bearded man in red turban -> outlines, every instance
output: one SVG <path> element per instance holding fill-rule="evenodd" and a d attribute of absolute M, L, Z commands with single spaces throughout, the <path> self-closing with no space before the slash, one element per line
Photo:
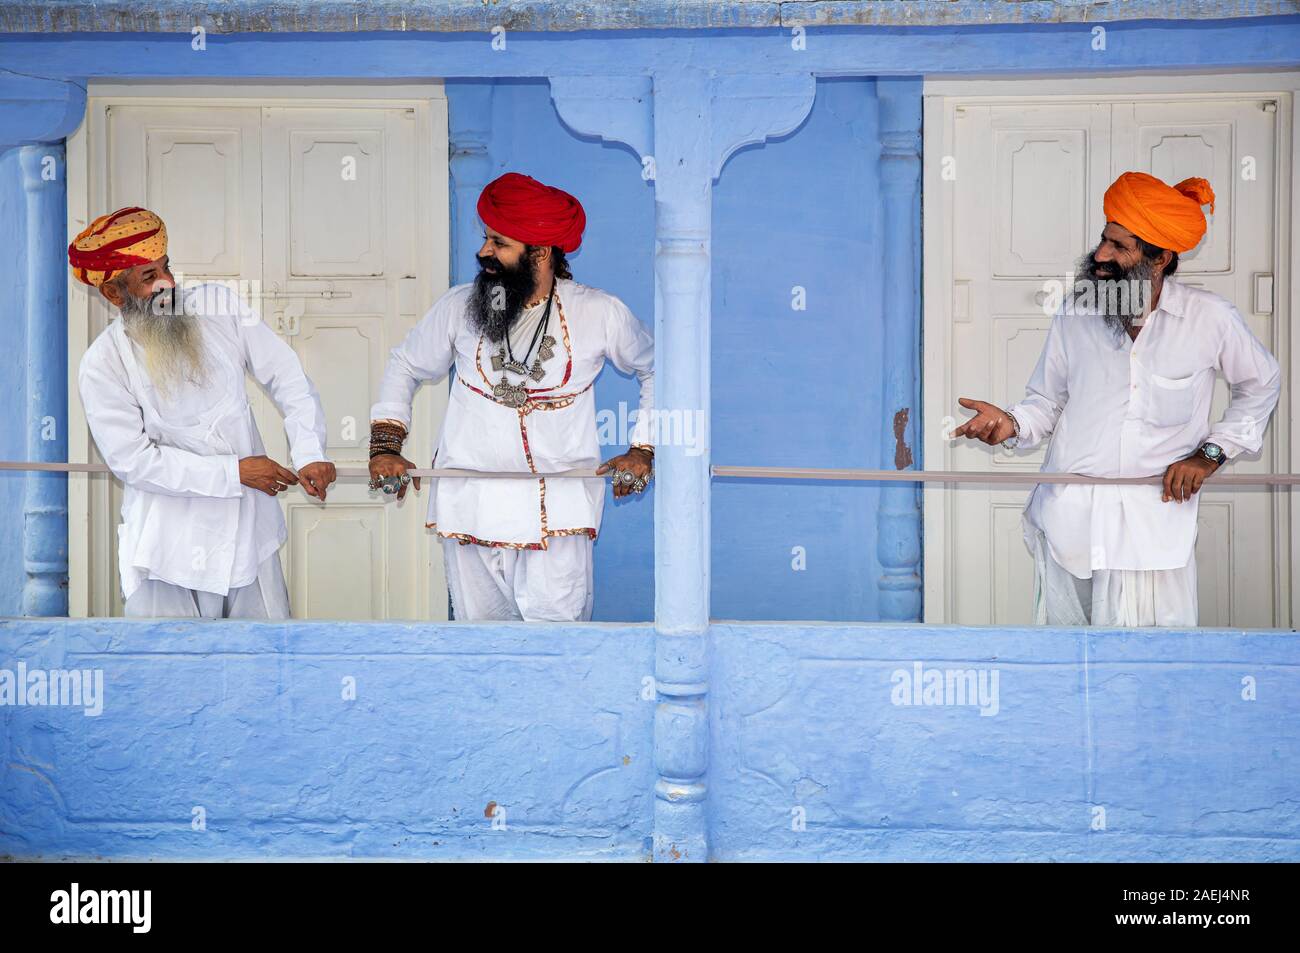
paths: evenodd
<path fill-rule="evenodd" d="M 371 486 L 404 499 L 414 464 L 400 453 L 410 426 L 414 393 L 422 381 L 439 382 L 455 366 L 457 374 L 432 465 L 456 469 L 537 473 L 537 479 L 443 477 L 432 482 L 426 525 L 442 540 L 447 580 L 456 620 L 587 621 L 593 608 L 593 544 L 599 530 L 605 498 L 603 478 L 546 479 L 545 474 L 580 468 L 613 475 L 615 498 L 643 492 L 652 473 L 653 335 L 616 296 L 573 280 L 566 255 L 579 249 L 587 220 L 582 205 L 572 194 L 511 171 L 491 182 L 481 193 L 477 207 L 484 233 L 475 280 L 446 291 L 391 354 L 371 414 Z M 600 464 L 593 385 L 606 360 L 640 380 L 640 404 L 628 451 Z"/>
<path fill-rule="evenodd" d="M 952 434 L 1028 450 L 1051 438 L 1042 470 L 1105 477 L 1163 476 L 1162 485 L 1038 484 L 1023 513 L 1024 538 L 1035 562 L 1035 621 L 1051 625 L 1197 626 L 1198 613 L 1195 545 L 1199 487 L 1229 459 L 1261 450 L 1264 430 L 1280 396 L 1280 367 L 1228 299 L 1175 279 L 1180 257 L 1198 247 L 1208 229 L 1202 205 L 1214 210 L 1215 194 L 1205 178 L 1188 178 L 1171 186 L 1144 172 L 1125 172 L 1106 191 L 1102 204 L 1107 221 L 1097 248 L 1079 260 L 1077 281 L 1053 319 L 1024 400 L 1005 410 L 989 402 L 960 397 L 959 404 L 977 412 Z M 1209 420 L 1216 373 L 1221 373 L 1231 389 L 1231 402 L 1217 423 Z"/>

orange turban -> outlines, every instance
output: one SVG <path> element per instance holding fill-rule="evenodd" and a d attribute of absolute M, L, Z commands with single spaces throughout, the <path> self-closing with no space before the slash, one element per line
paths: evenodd
<path fill-rule="evenodd" d="M 560 189 L 545 185 L 526 175 L 508 172 L 491 182 L 483 190 L 476 205 L 479 216 L 488 227 L 512 239 L 532 245 L 556 245 L 567 253 L 575 251 L 580 245 L 586 219 L 582 205 L 574 196 Z"/>
<path fill-rule="evenodd" d="M 97 218 L 68 246 L 68 257 L 75 278 L 95 288 L 121 271 L 162 258 L 166 255 L 167 237 L 165 225 L 156 214 L 139 207 L 128 207 Z"/>
<path fill-rule="evenodd" d="M 1211 214 L 1214 209 L 1215 195 L 1208 181 L 1202 178 L 1188 178 L 1171 187 L 1153 176 L 1139 172 L 1125 172 L 1105 192 L 1103 203 L 1106 220 L 1118 223 L 1142 239 L 1161 248 L 1183 253 L 1195 247 L 1206 233 L 1207 225 L 1201 206 L 1209 203 Z"/>

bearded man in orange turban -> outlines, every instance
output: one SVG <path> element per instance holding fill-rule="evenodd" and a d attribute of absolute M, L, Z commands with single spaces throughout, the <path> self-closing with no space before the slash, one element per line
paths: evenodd
<path fill-rule="evenodd" d="M 372 411 L 371 485 L 404 499 L 412 463 L 399 454 L 411 421 L 413 395 L 422 381 L 440 381 L 455 366 L 457 374 L 433 463 L 438 467 L 538 473 L 535 479 L 439 478 L 432 487 L 426 524 L 443 540 L 446 574 L 456 620 L 586 621 L 593 605 L 593 544 L 599 529 L 605 497 L 604 479 L 546 479 L 543 473 L 594 468 L 600 462 L 593 385 L 607 360 L 640 381 L 640 407 L 628 450 L 597 467 L 598 473 L 613 472 L 616 499 L 644 491 L 651 474 L 654 341 L 649 329 L 614 295 L 574 281 L 566 257 L 580 246 L 587 219 L 580 201 L 568 193 L 512 171 L 485 187 L 477 203 L 484 234 L 475 281 L 450 288 L 392 352 Z"/>
<path fill-rule="evenodd" d="M 952 434 L 1026 450 L 1052 438 L 1041 470 L 1107 477 L 1164 476 L 1162 485 L 1038 484 L 1024 510 L 1025 541 L 1035 560 L 1035 619 L 1040 623 L 1065 625 L 1196 626 L 1198 622 L 1195 545 L 1199 487 L 1229 459 L 1261 450 L 1266 425 L 1280 397 L 1280 366 L 1229 301 L 1215 293 L 1180 283 L 1174 276 L 1182 256 L 1195 249 L 1208 231 L 1202 205 L 1214 212 L 1215 195 L 1206 179 L 1190 178 L 1171 186 L 1146 173 L 1126 172 L 1109 187 L 1102 203 L 1107 220 L 1099 246 L 1079 261 L 1079 279 L 1054 317 L 1024 400 L 1005 410 L 986 401 L 960 398 L 961 405 L 977 412 Z M 1231 387 L 1231 402 L 1219 421 L 1209 421 L 1216 371 Z"/>
<path fill-rule="evenodd" d="M 294 483 L 323 502 L 336 469 L 325 457 L 326 429 L 319 397 L 292 349 L 225 285 L 202 283 L 178 291 L 168 263 L 166 227 L 156 213 L 132 206 L 95 219 L 67 248 L 73 275 L 115 306 L 120 315 L 89 345 L 78 370 L 79 389 L 89 428 L 105 464 L 125 484 L 117 550 L 127 616 L 284 618 L 289 616 L 288 594 L 277 554 L 288 533 L 276 495 Z M 245 371 L 258 378 L 285 416 L 295 472 L 267 457 L 245 393 Z"/>

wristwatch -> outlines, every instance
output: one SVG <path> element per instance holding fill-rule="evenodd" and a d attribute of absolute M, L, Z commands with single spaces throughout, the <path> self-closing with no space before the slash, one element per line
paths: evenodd
<path fill-rule="evenodd" d="M 1209 442 L 1205 442 L 1199 449 L 1199 455 L 1219 466 L 1226 462 L 1227 456 L 1223 449 L 1216 444 Z"/>

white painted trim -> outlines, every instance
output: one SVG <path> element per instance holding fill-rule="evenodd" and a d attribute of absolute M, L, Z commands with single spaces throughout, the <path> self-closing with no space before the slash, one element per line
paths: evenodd
<path fill-rule="evenodd" d="M 1090 102 L 1123 101 L 1164 98 L 1172 94 L 1186 96 L 1236 98 L 1245 93 L 1252 95 L 1300 91 L 1300 71 L 1261 71 L 1225 73 L 1133 73 L 1105 76 L 1017 74 L 1014 78 L 974 77 L 955 79 L 926 77 L 923 87 L 923 96 L 960 99 L 978 98 L 985 101 L 998 98 L 1029 102 L 1039 97 L 1058 103 L 1061 97 L 1076 96 Z"/>
<path fill-rule="evenodd" d="M 202 101 L 203 105 L 317 105 L 344 109 L 363 100 L 366 107 L 415 108 L 419 137 L 417 159 L 429 173 L 421 177 L 420 208 L 428 212 L 417 222 L 418 260 L 429 264 L 418 290 L 420 300 L 430 302 L 450 284 L 450 232 L 437 230 L 438 220 L 450 222 L 447 100 L 441 79 L 418 84 L 360 80 L 353 84 L 305 84 L 300 81 L 241 84 L 231 79 L 159 81 L 142 82 L 90 82 L 87 86 L 86 116 L 67 142 L 68 243 L 93 219 L 88 210 L 100 208 L 107 190 L 104 174 L 108 107 L 115 104 L 173 105 L 178 101 Z M 95 586 L 95 577 L 108 575 L 94 567 L 109 565 L 109 547 L 116 544 L 116 514 L 110 513 L 110 479 L 86 474 L 70 474 L 68 505 L 69 547 L 69 614 L 74 617 L 105 616 L 111 613 L 113 578 Z M 87 288 L 69 274 L 68 459 L 73 462 L 102 462 L 92 446 L 77 386 L 77 362 L 99 329 L 91 327 L 100 308 L 92 308 Z M 428 594 L 441 586 L 440 546 L 429 546 L 428 585 L 419 597 L 424 618 L 445 618 L 445 605 L 432 612 Z M 110 528 L 102 539 L 95 534 L 97 525 Z M 427 392 L 416 397 L 427 405 L 433 399 Z"/>
<path fill-rule="evenodd" d="M 952 193 L 941 180 L 941 157 L 951 153 L 952 114 L 941 97 L 926 97 L 923 101 L 922 151 L 923 289 L 922 446 L 926 469 L 951 469 L 950 448 L 932 423 L 951 413 L 953 403 L 944 361 L 935 358 L 950 351 L 951 294 L 944 290 L 951 287 L 951 233 L 944 224 L 952 218 Z M 947 513 L 950 490 L 943 484 L 925 483 L 922 489 L 923 525 L 923 622 L 938 625 L 949 622 L 951 589 L 947 584 L 949 543 Z"/>
<path fill-rule="evenodd" d="M 1300 311 L 1300 208 L 1294 197 L 1300 197 L 1300 163 L 1295 140 L 1300 121 L 1300 71 L 1227 74 L 1134 74 L 1104 77 L 1018 76 L 1012 78 L 926 79 L 923 86 L 923 341 L 923 445 L 927 469 L 951 469 L 950 444 L 940 439 L 936 422 L 955 412 L 944 357 L 950 350 L 951 306 L 951 197 L 940 177 L 940 160 L 951 151 L 954 108 L 959 104 L 1010 102 L 1036 103 L 1234 99 L 1246 96 L 1276 96 L 1279 103 L 1275 158 L 1277 170 L 1292 169 L 1290 178 L 1278 171 L 1277 262 L 1289 261 L 1288 273 L 1280 276 L 1274 302 L 1289 302 L 1289 311 L 1275 314 L 1275 355 L 1287 362 L 1280 404 L 1289 407 L 1289 432 L 1272 429 L 1274 460 L 1300 473 L 1300 388 L 1292 386 L 1291 374 L 1300 370 L 1300 337 L 1290 330 Z M 924 622 L 945 623 L 951 620 L 948 511 L 953 492 L 940 484 L 927 484 L 923 490 L 924 557 L 923 562 Z M 1300 512 L 1300 487 L 1278 491 L 1278 518 L 1293 528 L 1288 541 L 1280 533 L 1275 545 L 1277 619 L 1294 628 L 1300 618 L 1300 606 L 1293 595 L 1300 590 L 1300 533 L 1295 532 L 1292 515 Z"/>
<path fill-rule="evenodd" d="M 89 572 L 91 564 L 90 515 L 90 493 L 92 480 L 104 481 L 102 477 L 68 473 L 68 524 L 69 616 L 83 618 L 90 614 Z M 88 224 L 88 159 L 87 122 L 84 116 L 76 131 L 67 138 L 65 147 L 67 187 L 67 244 Z M 77 386 L 77 368 L 69 361 L 67 379 L 68 434 L 67 445 L 68 461 L 76 463 L 92 462 L 89 434 Z M 70 268 L 67 272 L 68 355 L 83 353 L 89 344 L 89 301 L 83 284 L 72 277 Z"/>

